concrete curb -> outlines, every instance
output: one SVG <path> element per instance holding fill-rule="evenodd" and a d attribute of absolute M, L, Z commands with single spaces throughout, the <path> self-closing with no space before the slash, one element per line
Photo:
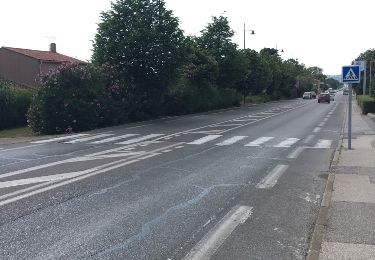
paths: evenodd
<path fill-rule="evenodd" d="M 319 213 L 316 221 L 310 243 L 308 253 L 306 259 L 309 260 L 318 260 L 320 255 L 321 247 L 323 240 L 325 228 L 327 226 L 328 220 L 329 207 L 330 207 L 333 190 L 333 186 L 335 175 L 333 171 L 332 172 L 332 167 L 338 165 L 339 159 L 341 153 L 344 136 L 344 132 L 346 123 L 346 113 L 348 108 L 346 106 L 344 119 L 339 139 L 339 142 L 331 162 L 330 169 L 325 189 L 320 207 Z"/>

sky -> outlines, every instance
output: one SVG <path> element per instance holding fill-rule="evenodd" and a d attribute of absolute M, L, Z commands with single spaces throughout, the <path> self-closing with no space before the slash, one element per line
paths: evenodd
<path fill-rule="evenodd" d="M 244 32 L 244 22 L 246 26 L 246 47 L 258 51 L 265 47 L 283 49 L 281 55 L 283 59 L 295 58 L 307 66 L 316 66 L 321 67 L 326 75 L 337 75 L 341 73 L 341 67 L 350 64 L 360 53 L 375 47 L 375 37 L 372 18 L 375 7 L 375 1 L 371 0 L 218 0 L 165 0 L 167 8 L 173 11 L 175 16 L 180 19 L 180 28 L 184 30 L 185 34 L 199 36 L 201 31 L 212 20 L 212 16 L 225 15 L 235 33 L 233 40 L 239 48 L 243 48 Z M 57 52 L 83 60 L 90 60 L 92 52 L 92 44 L 100 18 L 100 12 L 109 10 L 111 6 L 111 0 L 0 0 L 0 46 L 42 50 L 49 50 L 49 42 L 57 42 Z M 249 30 L 254 30 L 256 35 L 251 35 Z"/>

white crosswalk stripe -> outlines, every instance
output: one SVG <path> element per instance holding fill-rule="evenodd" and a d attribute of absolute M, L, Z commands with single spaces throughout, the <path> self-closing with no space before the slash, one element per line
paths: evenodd
<path fill-rule="evenodd" d="M 112 136 L 114 134 L 100 134 L 92 136 L 76 139 L 75 139 L 71 141 L 63 142 L 66 143 L 73 144 L 83 142 L 89 141 L 97 139 L 104 137 Z"/>
<path fill-rule="evenodd" d="M 139 134 L 127 134 L 123 135 L 112 137 L 97 141 L 91 142 L 91 144 L 101 144 L 115 141 L 119 140 L 124 139 L 138 135 Z"/>
<path fill-rule="evenodd" d="M 319 139 L 318 143 L 313 147 L 316 148 L 331 148 L 332 142 L 332 140 L 329 140 Z"/>
<path fill-rule="evenodd" d="M 164 135 L 162 134 L 152 134 L 148 135 L 132 139 L 122 142 L 116 143 L 117 144 L 125 145 L 132 144 L 139 142 L 140 142 L 151 139 L 157 137 Z"/>
<path fill-rule="evenodd" d="M 245 145 L 246 146 L 259 146 L 275 138 L 273 137 L 261 137 L 259 138 L 258 138 L 255 140 Z"/>
<path fill-rule="evenodd" d="M 187 144 L 198 145 L 203 144 L 216 139 L 222 136 L 223 135 L 210 135 L 203 137 L 192 142 L 191 142 Z"/>
<path fill-rule="evenodd" d="M 75 135 L 70 135 L 48 139 L 36 141 L 31 142 L 31 143 L 36 144 L 41 144 L 45 143 L 61 141 L 75 138 L 80 137 L 86 136 L 89 134 L 73 134 Z"/>
<path fill-rule="evenodd" d="M 248 136 L 235 136 L 230 138 L 226 140 L 225 140 L 222 142 L 215 144 L 219 146 L 224 146 L 231 145 L 237 142 L 246 138 Z"/>
<path fill-rule="evenodd" d="M 274 146 L 274 147 L 283 148 L 288 148 L 292 146 L 294 144 L 300 140 L 301 139 L 295 138 L 287 138 L 287 139 Z"/>

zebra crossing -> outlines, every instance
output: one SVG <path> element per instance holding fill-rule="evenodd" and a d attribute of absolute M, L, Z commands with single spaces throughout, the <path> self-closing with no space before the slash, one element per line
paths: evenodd
<path fill-rule="evenodd" d="M 117 135 L 114 133 L 100 133 L 96 134 L 78 134 L 67 136 L 59 137 L 31 142 L 34 144 L 44 144 L 56 142 L 67 144 L 80 144 L 99 145 L 103 144 L 126 145 L 134 145 L 141 144 L 145 142 L 154 142 L 173 141 L 174 138 L 179 138 L 180 136 L 167 135 L 161 134 L 148 134 L 144 135 L 131 133 L 127 134 L 121 134 Z M 217 146 L 227 146 L 239 144 L 245 147 L 250 147 L 267 148 L 271 147 L 276 148 L 289 148 L 294 146 L 302 139 L 293 137 L 282 137 L 266 136 L 255 138 L 247 136 L 226 136 L 219 134 L 210 134 L 202 136 L 197 139 L 196 134 L 192 134 L 192 140 L 185 143 L 189 145 L 195 146 L 199 145 L 210 144 Z M 315 144 L 308 145 L 307 143 L 313 143 L 313 138 L 308 138 L 309 142 L 304 141 L 302 146 L 321 149 L 329 149 L 332 145 L 332 140 L 318 139 Z"/>

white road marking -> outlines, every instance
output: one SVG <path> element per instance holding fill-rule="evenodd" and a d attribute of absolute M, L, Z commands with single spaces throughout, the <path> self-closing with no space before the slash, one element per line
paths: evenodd
<path fill-rule="evenodd" d="M 222 146 L 231 145 L 245 138 L 247 138 L 247 136 L 235 136 L 233 137 L 228 139 L 223 141 L 223 142 L 218 143 L 215 145 Z"/>
<path fill-rule="evenodd" d="M 305 138 L 303 142 L 306 144 L 311 142 L 312 140 L 315 136 L 316 135 L 310 135 L 306 138 Z"/>
<path fill-rule="evenodd" d="M 287 138 L 287 139 L 274 146 L 274 147 L 281 148 L 288 148 L 292 146 L 294 144 L 300 140 L 301 139 L 295 138 Z"/>
<path fill-rule="evenodd" d="M 76 139 L 69 141 L 63 142 L 66 143 L 73 144 L 81 142 L 92 141 L 90 140 L 98 139 L 100 138 L 115 135 L 113 134 L 100 134 L 92 136 Z"/>
<path fill-rule="evenodd" d="M 234 231 L 237 226 L 244 223 L 251 215 L 253 211 L 253 207 L 243 206 L 236 206 L 229 211 L 205 236 L 201 239 L 183 259 L 184 260 L 209 260 L 212 256 L 230 235 Z"/>
<path fill-rule="evenodd" d="M 315 127 L 313 131 L 315 133 L 317 133 L 321 131 L 321 127 Z"/>
<path fill-rule="evenodd" d="M 74 134 L 76 135 L 71 135 L 59 137 L 54 138 L 50 139 L 41 140 L 39 141 L 34 141 L 30 143 L 37 144 L 41 144 L 51 142 L 61 141 L 64 140 L 71 139 L 79 137 L 87 136 L 89 134 Z"/>
<path fill-rule="evenodd" d="M 101 144 L 110 142 L 119 140 L 138 135 L 139 134 L 124 134 L 126 135 L 114 136 L 116 137 L 107 138 L 102 140 L 91 142 L 91 144 Z"/>
<path fill-rule="evenodd" d="M 325 122 L 322 122 L 318 124 L 319 127 L 323 127 L 325 124 Z"/>
<path fill-rule="evenodd" d="M 302 153 L 305 148 L 306 147 L 302 147 L 300 146 L 298 147 L 287 156 L 287 158 L 291 159 L 295 159 L 299 157 L 298 156 Z"/>
<path fill-rule="evenodd" d="M 261 137 L 259 138 L 258 138 L 255 140 L 245 145 L 246 146 L 261 146 L 259 145 L 263 144 L 268 141 L 274 139 L 274 137 Z"/>
<path fill-rule="evenodd" d="M 332 140 L 329 140 L 319 139 L 318 143 L 313 147 L 316 148 L 331 148 L 332 142 Z"/>
<path fill-rule="evenodd" d="M 33 184 L 37 183 L 53 181 L 57 181 L 77 177 L 81 175 L 87 174 L 96 170 L 97 169 L 91 169 L 89 170 L 85 170 L 76 172 L 72 172 L 60 174 L 51 175 L 47 176 L 43 176 L 31 178 L 15 180 L 10 181 L 0 182 L 0 189 L 2 188 L 6 188 L 25 185 Z"/>
<path fill-rule="evenodd" d="M 123 167 L 127 165 L 147 159 L 155 156 L 160 155 L 163 150 L 171 148 L 179 145 L 182 143 L 178 143 L 172 145 L 156 149 L 152 151 L 148 152 L 143 156 L 134 156 L 133 158 L 129 158 L 120 160 L 102 165 L 85 170 L 88 174 L 78 176 L 62 182 L 51 185 L 47 187 L 42 187 L 40 189 L 24 194 L 6 200 L 0 201 L 0 206 L 6 205 L 13 202 L 29 197 L 34 195 L 66 185 L 80 180 L 106 172 L 119 168 Z M 26 190 L 30 188 L 24 189 Z"/>
<path fill-rule="evenodd" d="M 259 182 L 256 186 L 256 188 L 263 189 L 267 189 L 271 188 L 275 186 L 278 180 L 287 169 L 290 166 L 286 165 L 277 165 L 272 171 Z"/>
<path fill-rule="evenodd" d="M 144 136 L 137 138 L 132 139 L 122 142 L 117 143 L 115 144 L 125 145 L 137 143 L 143 141 L 157 137 L 164 135 L 162 134 L 151 134 L 149 135 Z"/>
<path fill-rule="evenodd" d="M 326 117 L 321 121 L 323 122 L 327 122 L 328 120 L 328 118 Z"/>
<path fill-rule="evenodd" d="M 203 144 L 210 141 L 214 140 L 222 136 L 223 135 L 209 135 L 204 137 L 203 137 L 192 142 L 191 142 L 187 144 L 198 145 Z"/>

